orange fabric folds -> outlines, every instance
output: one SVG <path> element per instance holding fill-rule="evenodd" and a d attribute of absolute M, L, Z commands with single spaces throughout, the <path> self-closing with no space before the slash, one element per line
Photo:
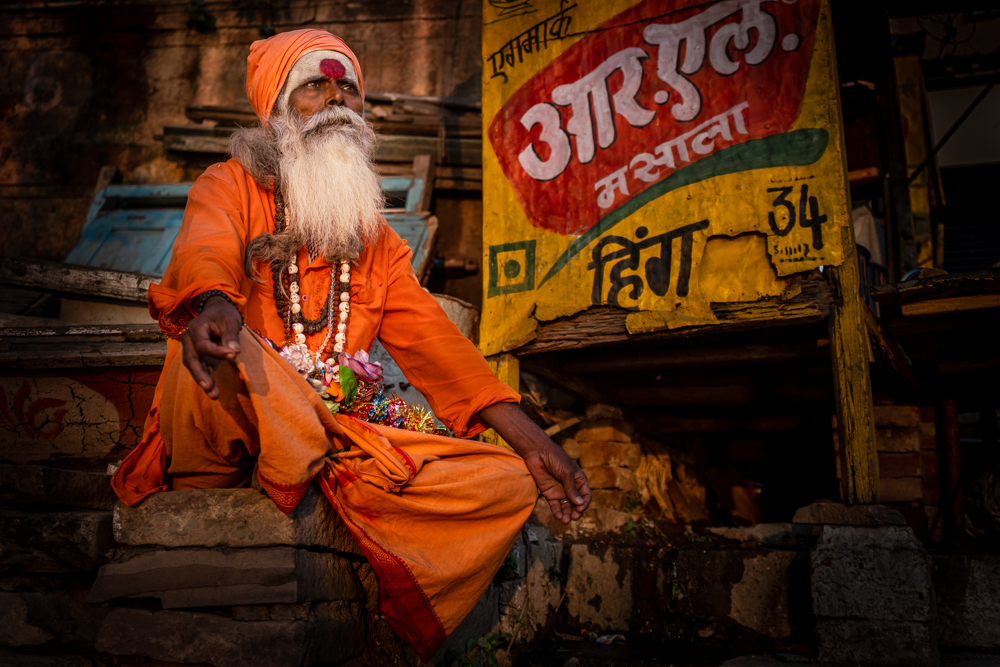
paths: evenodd
<path fill-rule="evenodd" d="M 250 48 L 246 88 L 247 96 L 258 117 L 265 122 L 269 118 L 280 91 L 290 70 L 301 57 L 313 51 L 327 50 L 342 53 L 350 59 L 358 76 L 359 91 L 363 100 L 364 88 L 360 65 L 355 55 L 343 40 L 324 30 L 312 29 L 303 29 L 279 34 L 266 39 L 253 42 Z"/>
<path fill-rule="evenodd" d="M 521 458 L 507 450 L 491 445 L 370 425 L 348 416 L 331 414 L 309 384 L 267 344 L 245 329 L 241 332 L 241 352 L 235 363 L 224 361 L 214 373 L 222 394 L 217 402 L 207 399 L 176 354 L 165 369 L 159 420 L 162 443 L 137 450 L 116 476 L 116 490 L 124 488 L 137 497 L 149 494 L 149 486 L 138 487 L 135 480 L 152 481 L 137 472 L 149 457 L 168 460 L 167 477 L 174 489 L 247 486 L 255 469 L 265 491 L 284 512 L 292 511 L 315 478 L 371 563 L 380 581 L 380 608 L 396 631 L 425 659 L 429 659 L 466 616 L 484 592 L 534 506 L 538 491 Z"/>

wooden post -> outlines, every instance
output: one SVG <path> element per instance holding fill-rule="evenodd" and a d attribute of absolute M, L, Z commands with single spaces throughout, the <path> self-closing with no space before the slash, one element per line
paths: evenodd
<path fill-rule="evenodd" d="M 519 391 L 519 359 L 514 355 L 503 353 L 485 358 L 491 369 L 498 378 L 516 391 Z M 483 441 L 510 449 L 510 445 L 493 430 L 489 429 L 482 434 Z"/>
<path fill-rule="evenodd" d="M 855 241 L 852 226 L 844 226 L 841 231 L 845 262 L 838 269 L 838 276 L 841 304 L 834 307 L 829 318 L 829 326 L 835 398 L 841 454 L 842 478 L 845 504 L 873 504 L 879 502 L 879 476 L 873 413 L 873 404 L 869 365 L 870 352 L 863 308 L 867 307 L 861 300 L 859 293 L 860 277 L 855 248 Z"/>
<path fill-rule="evenodd" d="M 965 531 L 963 497 L 961 483 L 961 435 L 958 421 L 957 404 L 956 399 L 946 399 L 941 402 L 940 417 L 941 436 L 939 454 L 945 464 L 943 474 L 939 474 L 939 483 L 946 484 L 942 510 L 946 531 L 946 539 L 953 544 L 961 543 Z"/>

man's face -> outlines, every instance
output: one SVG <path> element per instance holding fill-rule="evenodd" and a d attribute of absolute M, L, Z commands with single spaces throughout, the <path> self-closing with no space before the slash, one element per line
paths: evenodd
<path fill-rule="evenodd" d="M 334 60 L 323 60 L 323 74 L 307 81 L 294 89 L 289 97 L 289 104 L 301 117 L 306 118 L 329 106 L 344 106 L 363 117 L 363 101 L 356 84 L 346 76 L 345 68 Z"/>

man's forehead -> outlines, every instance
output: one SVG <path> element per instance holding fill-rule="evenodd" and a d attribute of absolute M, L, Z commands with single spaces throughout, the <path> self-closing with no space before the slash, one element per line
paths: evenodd
<path fill-rule="evenodd" d="M 346 79 L 357 84 L 358 78 L 351 60 L 344 54 L 330 50 L 311 52 L 300 58 L 293 67 L 289 75 L 290 82 L 295 85 L 289 86 L 289 90 L 315 77 L 325 76 L 335 80 Z"/>

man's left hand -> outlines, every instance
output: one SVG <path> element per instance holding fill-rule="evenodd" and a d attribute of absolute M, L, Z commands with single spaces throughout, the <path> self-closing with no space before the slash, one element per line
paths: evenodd
<path fill-rule="evenodd" d="M 479 412 L 480 417 L 496 431 L 523 459 L 539 490 L 548 502 L 555 518 L 565 524 L 580 517 L 590 504 L 591 493 L 586 476 L 561 448 L 554 443 L 537 424 L 531 421 L 515 403 L 497 403 Z"/>

